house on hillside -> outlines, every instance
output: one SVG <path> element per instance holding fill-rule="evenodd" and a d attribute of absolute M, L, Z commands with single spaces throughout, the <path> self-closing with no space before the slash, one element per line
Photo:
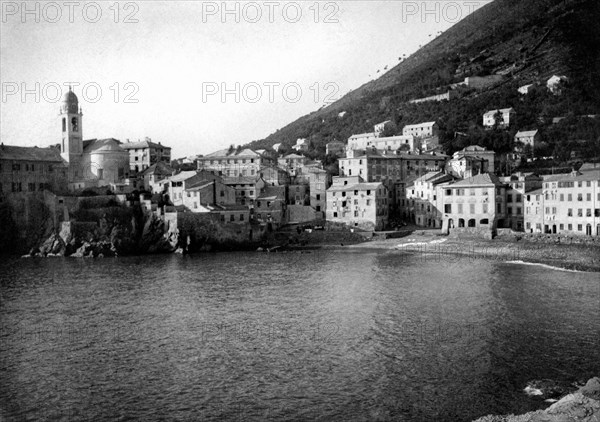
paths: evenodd
<path fill-rule="evenodd" d="M 566 76 L 562 75 L 553 75 L 552 77 L 547 80 L 547 88 L 552 94 L 556 95 L 560 95 L 562 92 L 562 87 L 567 83 L 569 79 Z"/>
<path fill-rule="evenodd" d="M 159 162 L 170 164 L 171 160 L 171 148 L 160 143 L 152 142 L 150 138 L 146 137 L 144 141 L 136 142 L 126 142 L 120 146 L 129 153 L 129 168 L 132 173 L 137 173 L 142 171 Z"/>
<path fill-rule="evenodd" d="M 532 153 L 536 144 L 540 143 L 540 135 L 538 130 L 534 130 L 530 131 L 520 131 L 516 133 L 514 138 L 515 144 L 515 151 L 523 151 L 524 146 L 529 146 Z"/>
<path fill-rule="evenodd" d="M 459 178 L 467 178 L 475 176 L 482 173 L 493 172 L 495 171 L 495 152 L 479 146 L 477 145 L 472 145 L 454 153 L 452 159 L 446 163 L 446 171 L 447 173 Z"/>
<path fill-rule="evenodd" d="M 297 138 L 296 144 L 292 146 L 292 150 L 293 149 L 298 152 L 307 152 L 309 148 L 309 142 L 308 140 L 303 138 L 299 138 L 298 140 Z"/>
<path fill-rule="evenodd" d="M 496 109 L 487 111 L 483 116 L 483 126 L 486 128 L 493 128 L 496 124 L 498 128 L 506 128 L 515 122 L 516 114 L 515 110 L 512 108 L 506 108 L 502 109 Z"/>
<path fill-rule="evenodd" d="M 403 129 L 403 136 L 413 136 L 417 138 L 430 137 L 439 135 L 439 128 L 438 124 L 434 121 L 430 122 L 427 122 L 409 125 L 406 125 Z"/>
<path fill-rule="evenodd" d="M 524 95 L 526 95 L 530 93 L 535 89 L 535 85 L 533 84 L 527 84 L 518 88 L 518 90 L 519 94 Z"/>
<path fill-rule="evenodd" d="M 138 175 L 142 180 L 144 189 L 153 193 L 161 193 L 162 186 L 159 182 L 172 175 L 174 170 L 166 163 L 162 161 L 160 161 L 147 168 Z"/>
<path fill-rule="evenodd" d="M 326 154 L 329 155 L 334 155 L 341 156 L 345 153 L 346 145 L 345 143 L 337 141 L 333 141 L 326 144 Z"/>

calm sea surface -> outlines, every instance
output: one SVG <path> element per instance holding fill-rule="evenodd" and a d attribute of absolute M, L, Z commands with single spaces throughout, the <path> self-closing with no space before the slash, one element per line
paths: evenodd
<path fill-rule="evenodd" d="M 393 252 L 318 251 L 311 253 L 230 253 L 190 256 L 173 255 L 109 259 L 0 259 L 0 420 L 110 421 L 311 420 L 336 421 L 466 421 L 490 413 L 519 413 L 547 406 L 542 400 L 525 396 L 522 390 L 529 380 L 548 378 L 565 385 L 600 374 L 600 280 L 597 274 L 566 272 L 541 267 L 462 258 L 439 260 Z"/>

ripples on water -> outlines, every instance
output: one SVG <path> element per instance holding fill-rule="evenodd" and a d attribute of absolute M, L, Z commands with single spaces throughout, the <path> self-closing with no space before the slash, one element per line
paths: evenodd
<path fill-rule="evenodd" d="M 565 383 L 599 374 L 600 355 L 598 342 L 600 289 L 597 274 L 569 273 L 523 265 L 461 259 L 451 262 L 437 262 L 400 253 L 321 252 L 306 254 L 274 254 L 244 253 L 186 256 L 173 255 L 97 260 L 57 259 L 4 260 L 0 265 L 0 410 L 6 420 L 122 421 L 185 420 L 462 421 L 493 413 L 520 413 L 545 406 L 542 401 L 524 396 L 522 389 L 530 379 L 550 378 Z"/>

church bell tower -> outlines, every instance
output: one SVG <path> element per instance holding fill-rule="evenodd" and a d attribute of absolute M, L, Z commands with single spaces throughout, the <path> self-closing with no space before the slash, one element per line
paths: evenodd
<path fill-rule="evenodd" d="M 75 165 L 79 165 L 83 150 L 82 137 L 82 113 L 81 108 L 79 108 L 77 96 L 72 91 L 70 86 L 68 91 L 64 96 L 60 108 L 61 140 L 60 148 L 62 158 L 69 163 L 70 166 Z"/>

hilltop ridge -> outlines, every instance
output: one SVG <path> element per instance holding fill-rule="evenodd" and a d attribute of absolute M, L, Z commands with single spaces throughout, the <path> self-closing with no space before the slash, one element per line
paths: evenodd
<path fill-rule="evenodd" d="M 469 143 L 490 144 L 503 142 L 488 139 L 475 129 L 481 125 L 481 114 L 487 110 L 504 107 L 515 107 L 519 116 L 518 126 L 507 134 L 500 149 L 508 150 L 511 137 L 519 129 L 545 129 L 552 117 L 595 114 L 600 110 L 600 80 L 600 24 L 596 23 L 600 12 L 599 2 L 592 0 L 533 0 L 526 2 L 514 0 L 495 0 L 472 13 L 376 80 L 368 82 L 326 107 L 299 118 L 265 138 L 245 145 L 251 148 L 269 148 L 276 143 L 282 143 L 284 151 L 289 150 L 298 137 L 310 139 L 313 156 L 324 156 L 326 143 L 334 140 L 345 141 L 351 134 L 369 131 L 374 123 L 392 119 L 400 131 L 404 125 L 431 120 L 439 121 L 441 131 L 441 142 L 446 152 L 451 153 Z M 450 108 L 447 101 L 410 104 L 409 100 L 442 93 L 450 89 L 450 85 L 463 82 L 465 77 L 502 75 L 502 81 L 482 90 L 457 89 Z M 567 75 L 570 81 L 568 89 L 558 98 L 543 91 L 523 98 L 516 92 L 519 86 L 531 83 L 543 84 L 553 74 Z M 592 128 L 573 135 L 568 139 L 583 139 L 595 144 L 600 134 L 600 124 L 592 123 Z M 569 130 L 566 126 L 555 133 L 550 133 L 550 150 L 556 149 L 558 141 Z M 469 138 L 458 142 L 453 138 L 456 131 L 468 132 Z"/>

